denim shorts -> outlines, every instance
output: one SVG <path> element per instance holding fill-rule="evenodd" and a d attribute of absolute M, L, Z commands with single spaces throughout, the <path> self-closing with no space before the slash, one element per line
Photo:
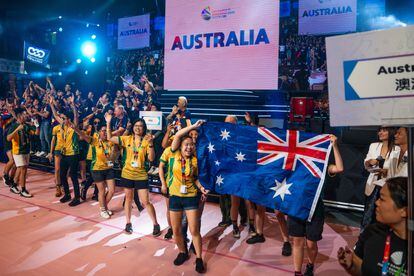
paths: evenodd
<path fill-rule="evenodd" d="M 201 199 L 197 196 L 191 197 L 180 197 L 172 195 L 170 195 L 169 200 L 169 211 L 173 211 L 194 210 L 199 208 L 199 199 Z"/>

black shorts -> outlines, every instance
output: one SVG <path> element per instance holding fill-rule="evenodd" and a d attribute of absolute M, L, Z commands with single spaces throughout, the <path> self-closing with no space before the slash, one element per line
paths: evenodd
<path fill-rule="evenodd" d="M 136 189 L 138 190 L 143 189 L 148 189 L 149 187 L 148 180 L 132 180 L 124 178 L 121 177 L 121 178 L 119 182 L 116 186 L 125 188 Z"/>
<path fill-rule="evenodd" d="M 114 173 L 113 169 L 110 169 L 106 170 L 99 170 L 91 171 L 92 179 L 93 177 L 94 182 L 102 182 L 106 180 L 109 180 L 114 179 Z"/>
<path fill-rule="evenodd" d="M 86 151 L 81 149 L 79 156 L 79 161 L 86 161 L 86 159 L 88 151 L 86 149 Z"/>
<path fill-rule="evenodd" d="M 324 224 L 324 215 L 323 210 L 321 211 L 316 210 L 310 223 L 306 220 L 302 220 L 288 216 L 288 232 L 289 236 L 296 237 L 306 237 L 307 240 L 314 241 L 318 241 L 322 239 L 322 236 Z M 316 208 L 324 208 L 319 206 Z"/>
<path fill-rule="evenodd" d="M 169 211 L 176 211 L 193 210 L 197 210 L 199 207 L 199 202 L 200 198 L 199 196 L 189 197 L 182 197 L 171 195 L 169 198 Z"/>

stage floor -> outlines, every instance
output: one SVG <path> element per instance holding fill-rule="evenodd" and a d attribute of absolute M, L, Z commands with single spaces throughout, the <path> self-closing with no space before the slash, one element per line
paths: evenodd
<path fill-rule="evenodd" d="M 13 194 L 2 183 L 0 189 L 0 267 L 1 275 L 128 275 L 194 275 L 194 254 L 183 266 L 177 267 L 171 263 L 178 253 L 174 241 L 164 241 L 163 236 L 167 227 L 165 202 L 163 197 L 155 194 L 151 195 L 163 233 L 159 238 L 152 237 L 152 225 L 146 210 L 141 213 L 134 207 L 132 220 L 134 232 L 131 236 L 123 233 L 125 222 L 122 206 L 123 194 L 121 190 L 117 191 L 110 205 L 115 214 L 108 221 L 100 217 L 97 202 L 89 200 L 76 207 L 70 207 L 66 204 L 62 204 L 54 196 L 54 183 L 52 174 L 29 169 L 27 187 L 34 197 L 29 199 Z M 207 275 L 293 275 L 293 257 L 282 257 L 281 252 L 282 241 L 274 214 L 267 214 L 265 229 L 266 242 L 262 244 L 249 245 L 244 242 L 248 236 L 247 228 L 243 229 L 240 240 L 232 238 L 232 226 L 225 229 L 216 226 L 221 219 L 220 209 L 217 204 L 207 203 L 202 217 L 203 257 L 207 264 Z M 347 275 L 337 263 L 336 254 L 338 248 L 347 244 L 353 246 L 358 234 L 358 229 L 344 225 L 327 223 L 324 229 L 323 240 L 319 242 L 319 253 L 315 270 L 315 275 Z M 3 172 L 3 163 L 0 168 Z"/>

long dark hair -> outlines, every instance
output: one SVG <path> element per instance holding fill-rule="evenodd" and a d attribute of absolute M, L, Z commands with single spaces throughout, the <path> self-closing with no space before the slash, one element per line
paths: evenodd
<path fill-rule="evenodd" d="M 139 118 L 133 121 L 133 122 L 131 131 L 133 135 L 135 135 L 134 128 L 135 124 L 138 122 L 142 122 L 143 124 L 144 129 L 143 132 L 143 136 L 145 136 L 147 132 L 147 126 L 145 120 L 141 118 Z"/>
<path fill-rule="evenodd" d="M 388 132 L 388 136 L 387 145 L 388 148 L 386 156 L 387 158 L 390 154 L 392 150 L 393 151 L 395 148 L 395 136 L 397 129 L 398 128 L 392 127 L 385 127 L 383 126 L 378 129 L 378 132 L 382 129 Z"/>

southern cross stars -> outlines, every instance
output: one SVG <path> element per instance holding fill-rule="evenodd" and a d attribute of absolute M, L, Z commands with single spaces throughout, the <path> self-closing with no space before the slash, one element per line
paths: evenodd
<path fill-rule="evenodd" d="M 232 137 L 230 136 L 230 132 L 229 132 L 225 129 L 223 132 L 222 130 L 220 135 L 222 138 L 222 140 L 228 140 L 228 138 Z"/>
<path fill-rule="evenodd" d="M 218 176 L 217 177 L 216 183 L 219 187 L 222 183 L 223 185 L 224 178 L 220 175 Z"/>
<path fill-rule="evenodd" d="M 242 154 L 241 150 L 238 154 L 237 152 L 235 157 L 237 160 L 238 161 L 243 162 L 245 159 L 246 161 L 245 154 Z"/>
<path fill-rule="evenodd" d="M 213 143 L 212 145 L 210 141 L 208 148 L 209 152 L 212 153 L 215 149 Z"/>
<path fill-rule="evenodd" d="M 290 193 L 289 188 L 292 184 L 293 183 L 287 184 L 286 182 L 286 178 L 281 182 L 279 182 L 276 180 L 275 179 L 276 185 L 277 186 L 270 188 L 270 189 L 276 192 L 275 193 L 273 197 L 274 198 L 278 196 L 280 196 L 283 202 L 286 194 L 291 195 L 291 191 Z"/>

